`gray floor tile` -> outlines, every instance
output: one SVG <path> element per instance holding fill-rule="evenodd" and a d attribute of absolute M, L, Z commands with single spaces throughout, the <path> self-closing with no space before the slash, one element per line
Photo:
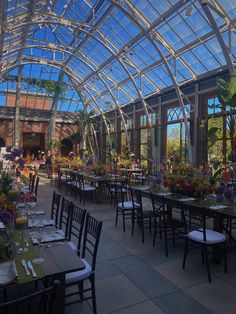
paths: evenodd
<path fill-rule="evenodd" d="M 166 314 L 190 314 L 188 313 L 195 314 L 210 314 L 211 312 L 204 307 L 199 303 L 188 295 L 182 291 L 177 291 L 164 296 L 163 296 L 153 300 Z"/>
<path fill-rule="evenodd" d="M 199 260 L 198 263 L 193 263 L 192 259 L 189 259 L 187 264 L 184 270 L 182 268 L 182 259 L 177 259 L 171 261 L 171 260 L 161 264 L 152 267 L 156 270 L 156 271 L 176 285 L 178 288 L 182 288 L 194 285 L 194 284 L 198 284 L 207 280 L 207 275 L 205 265 L 203 265 Z"/>
<path fill-rule="evenodd" d="M 82 303 L 78 303 L 68 306 L 65 307 L 65 314 L 76 314 L 80 313 L 85 314 L 93 314 L 93 313 L 92 309 L 88 303 L 89 302 L 80 302 Z"/>
<path fill-rule="evenodd" d="M 125 276 L 121 275 L 121 276 L 112 277 L 107 279 L 99 280 L 96 285 L 97 295 L 98 314 L 106 314 L 115 311 L 117 311 L 123 308 L 134 305 L 138 303 L 146 301 L 148 299 L 143 292 L 130 282 Z"/>
<path fill-rule="evenodd" d="M 108 259 L 115 259 L 121 257 L 127 256 L 131 254 L 130 253 L 128 250 L 118 243 L 114 241 L 112 241 L 108 243 L 100 246 L 99 249 L 102 254 L 103 255 Z"/>
<path fill-rule="evenodd" d="M 113 264 L 115 264 L 121 271 L 125 273 L 130 271 L 135 270 L 142 268 L 144 268 L 146 265 L 135 257 L 136 256 L 128 256 L 126 257 L 120 258 L 113 260 Z"/>
<path fill-rule="evenodd" d="M 220 314 L 224 313 L 231 314 L 236 314 L 236 291 L 235 287 L 227 283 L 220 278 L 215 278 L 211 284 L 207 282 L 185 289 L 184 288 L 185 294 L 186 293 L 196 300 L 209 310 L 215 314 Z"/>
<path fill-rule="evenodd" d="M 141 269 L 129 272 L 125 275 L 148 296 L 151 298 L 153 298 L 170 293 L 171 292 L 177 290 L 177 287 L 172 283 L 168 280 L 163 277 L 157 272 L 152 269 L 148 267 L 146 267 Z"/>
<path fill-rule="evenodd" d="M 123 309 L 119 311 L 113 312 L 113 314 L 163 314 L 164 312 L 156 305 L 151 301 L 147 301 L 137 305 L 129 307 L 130 308 Z"/>
<path fill-rule="evenodd" d="M 106 262 L 97 263 L 96 270 L 96 279 L 98 280 L 115 276 L 120 275 L 121 273 L 117 267 L 112 263 L 108 261 L 104 261 Z"/>

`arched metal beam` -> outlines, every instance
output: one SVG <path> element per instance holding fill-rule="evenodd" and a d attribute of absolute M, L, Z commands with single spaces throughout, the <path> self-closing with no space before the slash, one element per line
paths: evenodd
<path fill-rule="evenodd" d="M 226 45 L 223 38 L 221 33 L 215 20 L 212 14 L 207 0 L 199 0 L 200 3 L 205 13 L 212 28 L 215 33 L 220 46 L 226 61 L 227 66 L 229 70 L 229 73 L 232 74 L 234 68 L 232 60 L 229 53 L 229 49 Z"/>
<path fill-rule="evenodd" d="M 170 69 L 169 65 L 166 59 L 158 45 L 156 44 L 156 40 L 159 41 L 158 37 L 157 39 L 154 32 L 153 36 L 142 26 L 140 22 L 133 18 L 133 15 L 132 15 L 123 7 L 120 4 L 113 0 L 109 0 L 116 4 L 120 9 L 123 12 L 141 29 L 145 37 L 149 39 L 153 46 L 160 56 L 162 60 L 173 83 L 179 102 L 182 109 L 184 122 L 185 124 L 185 130 L 187 135 L 189 147 L 188 151 L 188 155 L 190 163 L 194 162 L 193 161 L 192 150 L 191 139 L 189 130 L 188 125 L 188 120 L 186 115 L 185 106 L 184 104 L 179 86 L 173 74 Z M 132 4 L 131 6 L 129 0 L 125 0 L 126 3 L 132 11 Z"/>
<path fill-rule="evenodd" d="M 127 68 L 124 64 L 114 52 L 108 45 L 98 38 L 93 34 L 84 29 L 80 28 L 79 27 L 79 31 L 85 33 L 87 36 L 92 38 L 98 42 L 112 54 L 114 58 L 115 59 L 120 63 L 126 73 L 130 78 L 139 96 L 144 109 L 145 113 L 147 116 L 148 124 L 150 124 L 149 114 L 148 109 L 149 106 L 148 105 L 145 101 L 142 95 L 133 78 L 131 74 Z M 63 19 L 59 19 L 59 21 L 58 22 L 52 21 L 32 21 L 31 24 L 44 24 L 42 23 L 50 24 L 54 24 L 58 23 L 62 25 L 63 25 L 74 28 L 69 24 L 65 24 L 65 22 Z M 46 16 L 52 17 L 55 18 L 59 18 L 48 14 Z M 21 26 L 29 24 L 29 22 L 25 23 L 21 23 L 23 24 Z M 84 23 L 80 23 L 78 24 L 82 24 Z"/>

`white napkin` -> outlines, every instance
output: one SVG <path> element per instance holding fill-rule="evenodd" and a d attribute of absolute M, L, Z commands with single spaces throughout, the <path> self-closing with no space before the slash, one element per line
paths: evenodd
<path fill-rule="evenodd" d="M 0 286 L 3 286 L 9 284 L 18 280 L 18 275 L 16 267 L 15 261 L 7 261 L 9 262 L 0 263 Z"/>
<path fill-rule="evenodd" d="M 168 196 L 174 194 L 171 192 L 161 192 L 156 194 L 160 195 L 158 196 Z"/>
<path fill-rule="evenodd" d="M 194 198 L 183 198 L 179 200 L 183 202 L 193 201 L 196 199 Z"/>
<path fill-rule="evenodd" d="M 29 210 L 28 213 L 29 216 L 34 215 L 32 214 L 39 215 L 44 215 L 45 213 L 45 211 L 43 210 Z"/>
<path fill-rule="evenodd" d="M 210 206 L 209 209 L 218 210 L 224 209 L 229 207 L 225 205 L 212 205 L 214 206 Z"/>
<path fill-rule="evenodd" d="M 33 228 L 34 227 L 39 228 L 47 226 L 53 226 L 55 224 L 54 220 L 50 219 L 46 219 L 38 220 L 40 219 L 33 220 L 29 219 L 31 220 L 28 220 L 28 226 L 29 228 Z"/>
<path fill-rule="evenodd" d="M 48 232 L 43 233 L 45 232 L 40 233 L 42 234 L 41 244 L 50 242 L 59 241 L 65 240 L 65 235 L 63 231 L 64 230 L 57 230 L 56 231 Z M 37 238 L 37 234 L 31 237 L 33 245 L 34 244 L 39 244 L 39 242 Z"/>
<path fill-rule="evenodd" d="M 27 205 L 32 208 L 33 207 L 37 207 L 37 203 L 35 202 L 28 202 L 28 204 Z"/>

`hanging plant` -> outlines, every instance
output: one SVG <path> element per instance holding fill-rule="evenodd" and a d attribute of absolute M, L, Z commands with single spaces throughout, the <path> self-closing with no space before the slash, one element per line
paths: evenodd
<path fill-rule="evenodd" d="M 63 84 L 61 83 L 50 80 L 46 80 L 36 79 L 32 78 L 34 79 L 27 79 L 26 84 L 27 82 L 28 86 L 36 86 L 40 92 L 41 91 L 46 90 L 46 93 L 50 95 L 54 95 L 55 93 L 59 93 L 59 95 L 65 95 L 67 91 Z"/>

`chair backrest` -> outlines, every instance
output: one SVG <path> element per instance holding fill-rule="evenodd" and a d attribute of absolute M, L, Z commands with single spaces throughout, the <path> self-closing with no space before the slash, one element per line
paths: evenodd
<path fill-rule="evenodd" d="M 34 194 L 37 198 L 38 188 L 40 178 L 38 176 L 36 179 L 34 190 Z"/>
<path fill-rule="evenodd" d="M 152 193 L 150 193 L 151 197 L 152 204 L 153 210 L 156 214 L 162 214 L 164 213 L 164 209 L 163 198 L 162 196 L 156 195 Z"/>
<path fill-rule="evenodd" d="M 33 176 L 32 172 L 30 172 L 29 175 L 29 191 L 31 188 L 32 180 Z"/>
<path fill-rule="evenodd" d="M 32 175 L 32 177 L 30 187 L 30 192 L 33 193 L 34 192 L 34 188 L 36 177 L 36 175 Z"/>
<path fill-rule="evenodd" d="M 68 200 L 63 197 L 62 199 L 60 211 L 59 228 L 60 229 L 62 229 L 65 233 L 66 239 L 68 236 L 68 235 L 70 223 L 71 216 L 73 205 L 72 201 Z"/>
<path fill-rule="evenodd" d="M 89 212 L 88 214 L 87 212 L 85 227 L 83 242 L 82 257 L 83 258 L 87 258 L 90 254 L 92 270 L 94 271 L 96 266 L 96 261 L 101 232 L 102 226 L 103 223 L 90 216 Z"/>
<path fill-rule="evenodd" d="M 131 198 L 133 205 L 133 209 L 137 210 L 136 211 L 136 214 L 141 217 L 143 217 L 143 212 L 142 199 L 142 195 L 140 190 L 136 189 L 130 188 Z M 136 205 L 138 204 L 139 206 Z"/>
<path fill-rule="evenodd" d="M 17 314 L 56 314 L 56 307 L 55 307 L 57 299 L 57 293 L 60 282 L 55 280 L 51 286 L 33 293 L 27 295 L 10 301 L 6 302 L 0 304 L 0 314 L 10 314 L 12 313 Z"/>
<path fill-rule="evenodd" d="M 70 225 L 69 229 L 68 238 L 69 241 L 73 240 L 73 238 L 76 238 L 77 240 L 77 251 L 78 255 L 80 255 L 81 247 L 82 233 L 83 235 L 84 226 L 85 224 L 86 210 L 74 205 L 73 203 L 73 207 L 72 209 Z"/>
<path fill-rule="evenodd" d="M 85 183 L 84 182 L 84 178 L 82 174 L 78 174 L 77 177 L 78 182 L 79 186 L 79 188 L 83 189 L 84 190 Z"/>
<path fill-rule="evenodd" d="M 51 209 L 51 219 L 53 219 L 55 223 L 55 227 L 58 227 L 58 220 L 59 216 L 60 208 L 61 195 L 56 193 L 55 190 L 53 193 Z"/>
<path fill-rule="evenodd" d="M 182 216 L 182 221 L 183 219 L 185 233 L 186 233 L 190 230 L 196 229 L 203 233 L 203 240 L 206 241 L 206 220 L 209 216 L 207 215 L 209 214 L 207 210 L 197 211 L 197 216 L 196 213 L 196 209 L 192 208 L 191 209 L 191 204 L 182 204 L 182 212 L 181 210 Z"/>

